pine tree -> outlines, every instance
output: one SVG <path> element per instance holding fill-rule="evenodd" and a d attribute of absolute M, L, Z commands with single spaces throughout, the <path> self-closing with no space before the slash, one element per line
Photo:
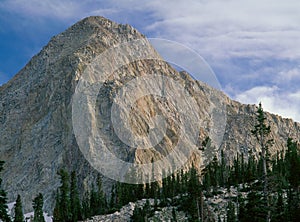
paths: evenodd
<path fill-rule="evenodd" d="M 133 222 L 145 222 L 144 214 L 143 213 L 143 209 L 139 208 L 140 207 L 135 207 L 134 212 L 133 210 L 133 214 L 131 218 Z"/>
<path fill-rule="evenodd" d="M 161 196 L 161 205 L 166 204 L 167 196 L 168 198 L 168 187 L 167 183 L 166 172 L 164 168 L 162 171 L 163 177 L 162 181 Z"/>
<path fill-rule="evenodd" d="M 61 215 L 63 220 L 61 221 L 66 221 L 66 222 L 70 221 L 71 217 L 70 206 L 70 189 L 69 178 L 69 174 L 64 170 L 60 170 L 58 173 L 58 174 L 61 178 L 60 195 L 60 199 Z"/>
<path fill-rule="evenodd" d="M 247 219 L 247 213 L 245 199 L 240 196 L 238 196 L 239 205 L 238 208 L 238 221 L 245 222 Z"/>
<path fill-rule="evenodd" d="M 203 170 L 202 174 L 204 175 L 203 184 L 203 186 L 206 191 L 209 191 L 212 184 L 211 179 L 211 166 L 210 164 Z"/>
<path fill-rule="evenodd" d="M 201 191 L 200 183 L 199 180 L 196 169 L 193 166 L 190 171 L 190 176 L 188 184 L 188 201 L 190 205 L 189 212 L 193 220 L 197 220 L 197 218 L 200 222 L 200 213 L 201 215 L 200 208 L 201 208 L 199 198 Z"/>
<path fill-rule="evenodd" d="M 177 218 L 175 209 L 173 206 L 172 211 L 172 220 L 171 221 L 173 222 L 177 222 Z"/>
<path fill-rule="evenodd" d="M 75 171 L 74 170 L 71 174 L 71 178 L 70 193 L 70 199 L 71 215 L 72 221 L 77 221 L 82 219 L 81 214 L 82 216 L 82 211 L 80 201 L 77 185 L 77 180 Z"/>
<path fill-rule="evenodd" d="M 21 196 L 19 195 L 18 195 L 16 200 L 15 209 L 15 215 L 14 222 L 24 222 L 24 218 L 22 206 Z"/>
<path fill-rule="evenodd" d="M 266 118 L 261 104 L 260 102 L 258 109 L 256 113 L 256 119 L 257 123 L 254 126 L 254 128 L 251 132 L 255 137 L 259 144 L 261 149 L 262 171 L 263 180 L 262 178 L 263 185 L 263 191 L 265 200 L 268 210 L 267 216 L 266 217 L 266 221 L 269 222 L 270 220 L 270 203 L 269 199 L 268 180 L 268 158 L 269 156 L 268 149 L 271 144 L 272 146 L 273 140 L 268 138 L 271 132 L 270 126 L 266 126 Z"/>
<path fill-rule="evenodd" d="M 287 174 L 288 180 L 289 182 L 292 187 L 292 188 L 296 190 L 300 184 L 300 176 L 296 176 L 296 175 L 300 175 L 300 157 L 297 143 L 295 142 L 290 138 L 288 138 L 287 143 L 287 147 L 288 147 L 286 155 L 286 159 L 288 171 L 288 176 Z"/>
<path fill-rule="evenodd" d="M 288 149 L 286 155 L 285 159 L 287 168 L 287 179 L 289 183 L 289 186 L 287 191 L 288 197 L 287 212 L 289 219 L 289 221 L 300 221 L 300 191 L 299 193 L 300 180 L 298 175 L 300 175 L 300 157 L 298 147 L 298 143 L 294 142 L 290 137 L 287 142 Z"/>
<path fill-rule="evenodd" d="M 93 216 L 97 214 L 98 203 L 97 198 L 97 193 L 93 185 L 90 196 L 90 208 L 91 216 Z"/>
<path fill-rule="evenodd" d="M 45 220 L 43 214 L 43 196 L 40 192 L 36 198 L 34 198 L 33 203 L 34 215 L 33 222 L 45 222 Z"/>
<path fill-rule="evenodd" d="M 98 209 L 97 214 L 101 214 L 105 213 L 107 207 L 106 203 L 106 199 L 105 195 L 103 191 L 102 184 L 102 180 L 100 176 L 99 176 L 97 180 L 97 193 L 98 205 Z"/>
<path fill-rule="evenodd" d="M 227 207 L 227 217 L 226 215 L 227 219 L 227 222 L 234 222 L 236 221 L 235 206 L 232 201 L 229 201 Z"/>
<path fill-rule="evenodd" d="M 239 218 L 241 222 L 262 222 L 266 220 L 266 216 L 268 212 L 268 209 L 265 208 L 266 204 L 265 199 L 261 196 L 259 192 L 253 191 L 251 191 L 248 195 L 247 200 L 248 198 L 248 201 L 245 207 L 246 211 L 244 220 L 241 220 L 241 218 Z"/>
<path fill-rule="evenodd" d="M 55 210 L 54 221 L 67 222 L 71 221 L 72 218 L 70 200 L 70 187 L 69 174 L 63 169 L 59 171 L 58 174 L 60 176 L 61 184 L 57 193 L 57 195 L 58 195 L 56 199 Z"/>
<path fill-rule="evenodd" d="M 145 188 L 145 196 L 146 198 L 150 198 L 151 195 L 150 184 L 151 183 L 147 182 Z"/>
<path fill-rule="evenodd" d="M 256 162 L 253 155 L 252 156 L 252 152 L 250 151 L 248 159 L 248 161 L 246 169 L 246 182 L 251 182 L 255 180 L 257 175 L 256 174 Z"/>
<path fill-rule="evenodd" d="M 274 222 L 281 222 L 285 220 L 286 219 L 285 216 L 285 207 L 284 205 L 282 192 L 278 192 L 277 197 L 276 207 L 275 208 L 272 219 L 271 221 Z"/>
<path fill-rule="evenodd" d="M 139 200 L 137 199 L 142 199 L 144 196 L 144 184 L 140 183 L 142 184 L 138 184 L 136 190 L 136 199 Z"/>
<path fill-rule="evenodd" d="M 114 184 L 111 189 L 110 200 L 110 205 L 109 203 L 110 209 L 115 209 L 116 207 L 116 188 Z"/>
<path fill-rule="evenodd" d="M 225 151 L 221 150 L 221 157 L 220 172 L 220 186 L 224 186 L 226 182 L 227 172 L 226 166 L 226 162 L 224 152 Z"/>
<path fill-rule="evenodd" d="M 211 175 L 211 179 L 212 185 L 215 191 L 217 189 L 215 188 L 219 185 L 220 177 L 219 163 L 216 154 L 213 158 L 213 159 L 211 163 L 211 169 L 210 167 L 211 171 L 210 173 Z"/>
<path fill-rule="evenodd" d="M 88 191 L 84 194 L 82 202 L 82 218 L 85 219 L 90 217 L 91 216 L 90 203 L 90 195 Z"/>
<path fill-rule="evenodd" d="M 7 201 L 6 192 L 1 188 L 2 186 L 1 187 L 2 182 L 2 178 L 0 178 L 0 219 L 5 222 L 10 222 L 11 220 L 8 214 L 8 210 Z M 0 161 L 0 173 L 3 169 L 4 161 Z"/>
<path fill-rule="evenodd" d="M 145 204 L 143 208 L 143 213 L 144 211 L 143 215 L 144 214 L 145 221 L 148 221 L 149 216 L 150 218 L 151 211 L 151 207 L 149 199 L 147 199 Z"/>
<path fill-rule="evenodd" d="M 150 196 L 153 198 L 157 197 L 159 188 L 159 185 L 157 181 L 155 181 L 151 183 L 150 186 Z M 155 179 L 155 174 L 154 161 L 152 157 L 151 161 L 152 165 L 152 179 Z"/>
<path fill-rule="evenodd" d="M 62 219 L 61 211 L 60 200 L 60 194 L 58 189 L 56 195 L 56 200 L 54 209 L 53 214 L 53 222 L 60 222 Z"/>
<path fill-rule="evenodd" d="M 102 181 L 100 177 L 98 177 L 97 180 L 97 189 L 93 186 L 90 196 L 90 206 L 91 216 L 95 215 L 104 214 L 106 211 L 107 206 L 106 205 L 106 198 L 103 191 L 102 186 Z M 118 198 L 118 207 L 120 207 L 126 203 L 130 201 L 127 192 L 128 194 L 127 188 L 128 184 L 117 183 L 116 190 L 117 188 Z"/>

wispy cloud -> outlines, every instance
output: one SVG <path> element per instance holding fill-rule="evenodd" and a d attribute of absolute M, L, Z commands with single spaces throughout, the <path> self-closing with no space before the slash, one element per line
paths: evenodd
<path fill-rule="evenodd" d="M 291 118 L 296 121 L 300 122 L 300 115 L 299 111 L 300 103 L 300 91 L 290 92 L 281 89 L 276 86 L 269 87 L 263 86 L 257 86 L 240 94 L 236 95 L 236 99 L 244 103 L 255 104 L 262 102 L 263 106 L 265 110 L 270 112 L 275 113 L 287 118 Z"/>
<path fill-rule="evenodd" d="M 257 103 L 255 90 L 266 95 L 264 99 L 267 106 L 274 112 L 280 112 L 300 120 L 297 113 L 300 108 L 300 103 L 291 100 L 297 98 L 298 93 L 297 88 L 300 83 L 299 73 L 300 47 L 300 1 L 296 0 L 277 1 L 269 0 L 256 0 L 250 1 L 230 0 L 226 1 L 222 0 L 201 1 L 193 0 L 180 1 L 168 0 L 94 0 L 87 0 L 83 1 L 77 0 L 2 0 L 0 4 L 0 11 L 12 13 L 25 20 L 28 19 L 39 26 L 46 24 L 36 22 L 40 20 L 49 20 L 64 24 L 67 26 L 81 18 L 91 15 L 102 15 L 118 22 L 131 24 L 150 37 L 160 37 L 181 43 L 195 50 L 210 64 L 219 79 L 224 90 L 232 97 L 247 102 Z M 292 104 L 289 110 L 284 108 L 289 106 L 288 102 Z M 282 108 L 277 104 L 286 104 Z M 267 91 L 261 92 L 262 88 Z M 287 101 L 282 100 L 289 97 Z"/>
<path fill-rule="evenodd" d="M 29 17 L 40 17 L 54 18 L 62 20 L 68 19 L 72 20 L 81 18 L 85 16 L 99 14 L 113 18 L 121 22 L 129 22 L 133 25 L 138 22 L 133 14 L 138 14 L 141 19 L 146 16 L 152 18 L 140 28 L 155 35 L 150 37 L 161 37 L 173 40 L 178 41 L 196 49 L 200 53 L 209 58 L 216 59 L 223 59 L 228 56 L 233 57 L 256 57 L 261 58 L 272 57 L 284 59 L 294 59 L 300 57 L 300 14 L 299 15 L 300 2 L 295 0 L 288 0 L 284 2 L 276 2 L 269 0 L 260 1 L 256 0 L 249 2 L 235 0 L 225 1 L 221 0 L 203 1 L 188 0 L 186 1 L 179 1 L 165 0 L 163 3 L 159 0 L 145 1 L 147 0 L 120 0 L 102 1 L 54 0 L 46 0 L 42 1 L 36 0 L 5 0 L 0 3 L 0 8 Z M 127 21 L 131 19 L 128 16 L 132 17 L 132 21 Z"/>
<path fill-rule="evenodd" d="M 275 83 L 280 84 L 291 84 L 295 82 L 299 82 L 300 80 L 300 64 L 299 66 L 292 68 L 292 69 L 279 72 L 274 81 Z"/>
<path fill-rule="evenodd" d="M 80 10 L 81 5 L 79 1 L 63 0 L 64 1 L 54 0 L 43 0 L 45 1 L 33 0 L 26 1 L 24 0 L 5 0 L 0 3 L 0 7 L 5 10 L 19 14 L 28 17 L 54 17 L 62 19 L 72 17 Z"/>
<path fill-rule="evenodd" d="M 154 0 L 144 6 L 151 9 L 158 20 L 147 27 L 150 31 L 158 30 L 161 36 L 186 43 L 197 48 L 198 51 L 214 59 L 221 59 L 225 57 L 253 57 L 264 58 L 268 57 L 283 58 L 300 58 L 300 25 L 296 22 L 300 20 L 300 15 L 297 8 L 300 8 L 300 2 L 294 1 L 289 1 L 282 3 L 267 0 L 261 1 L 256 0 L 249 2 L 235 0 L 227 1 L 186 1 L 174 4 L 170 1 L 164 4 Z"/>

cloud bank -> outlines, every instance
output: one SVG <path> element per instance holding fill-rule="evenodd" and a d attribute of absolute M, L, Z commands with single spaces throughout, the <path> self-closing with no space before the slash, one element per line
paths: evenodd
<path fill-rule="evenodd" d="M 300 122 L 300 115 L 299 111 L 300 103 L 300 90 L 293 92 L 282 92 L 279 88 L 275 86 L 271 87 L 258 86 L 237 95 L 236 98 L 238 101 L 242 101 L 249 104 L 257 104 L 261 101 L 264 109 L 270 112 L 278 114 L 286 118 L 291 118 L 296 121 Z"/>
<path fill-rule="evenodd" d="M 5 0 L 0 2 L 0 11 L 21 18 L 24 23 L 22 30 L 26 30 L 26 21 L 36 24 L 35 28 L 42 25 L 62 24 L 60 31 L 81 18 L 91 15 L 101 15 L 121 23 L 129 23 L 150 37 L 159 37 L 179 42 L 193 49 L 207 61 L 215 72 L 225 92 L 233 98 L 245 103 L 257 103 L 262 100 L 265 109 L 299 121 L 300 100 L 299 96 L 300 72 L 300 15 L 299 11 L 300 2 L 295 0 L 278 1 L 264 0 L 243 1 L 237 0 L 199 0 L 176 1 L 166 0 L 162 1 L 158 0 L 147 1 L 143 0 L 88 0 L 84 1 L 58 0 Z"/>

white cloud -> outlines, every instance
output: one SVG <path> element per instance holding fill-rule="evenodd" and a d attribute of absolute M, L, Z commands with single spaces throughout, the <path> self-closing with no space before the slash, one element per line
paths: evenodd
<path fill-rule="evenodd" d="M 262 101 L 263 109 L 272 113 L 275 113 L 287 118 L 291 118 L 295 121 L 300 122 L 300 91 L 293 92 L 289 92 L 285 91 L 283 92 L 276 86 L 270 87 L 262 86 L 258 86 L 251 89 L 236 95 L 236 100 L 243 103 L 252 104 L 257 104 Z"/>
<path fill-rule="evenodd" d="M 284 98 L 290 94 L 291 89 L 296 90 L 300 80 L 297 76 L 300 56 L 300 10 L 300 1 L 290 0 L 284 2 L 267 0 L 260 1 L 256 0 L 248 1 L 231 0 L 227 1 L 220 0 L 204 1 L 176 1 L 167 0 L 162 3 L 158 0 L 150 1 L 115 1 L 120 9 L 129 9 L 139 11 L 151 11 L 153 19 L 144 29 L 156 37 L 161 37 L 182 43 L 195 50 L 209 62 L 213 69 L 218 68 L 216 74 L 222 81 L 224 89 L 234 98 L 244 96 L 243 102 L 258 103 L 258 94 L 249 101 L 250 95 L 254 95 L 254 89 L 261 91 L 259 95 L 266 95 L 260 98 L 272 112 L 277 112 L 287 117 L 292 117 L 298 121 L 296 105 L 289 110 L 284 108 L 296 103 L 290 99 L 285 102 Z M 266 85 L 267 88 L 253 88 L 259 85 Z M 245 90 L 250 89 L 244 93 L 237 93 Z M 268 88 L 274 84 L 278 87 Z"/>
<path fill-rule="evenodd" d="M 91 15 L 100 15 L 104 16 L 109 15 L 117 11 L 113 8 L 106 8 L 104 4 L 100 3 L 106 1 L 97 1 L 87 0 L 83 1 L 77 0 L 23 0 L 5 0 L 0 3 L 0 9 L 11 12 L 24 17 L 25 18 L 38 19 L 54 19 L 59 20 L 62 22 L 77 20 Z"/>
<path fill-rule="evenodd" d="M 216 75 L 222 80 L 223 86 L 230 93 L 232 97 L 237 98 L 246 103 L 257 103 L 260 99 L 266 108 L 273 112 L 279 113 L 284 116 L 290 116 L 299 121 L 300 119 L 297 113 L 299 103 L 294 101 L 299 95 L 296 86 L 300 84 L 299 72 L 300 50 L 300 1 L 296 0 L 277 1 L 269 0 L 254 0 L 250 1 L 230 0 L 188 0 L 184 1 L 164 0 L 100 0 L 93 1 L 89 0 L 84 1 L 74 0 L 5 0 L 0 2 L 0 9 L 35 19 L 44 18 L 44 19 L 53 18 L 65 23 L 66 20 L 74 22 L 82 17 L 99 14 L 122 23 L 129 23 L 152 37 L 160 37 L 182 43 L 198 52 L 212 67 L 217 69 Z"/>
<path fill-rule="evenodd" d="M 250 1 L 231 0 L 225 1 L 221 0 L 201 1 L 190 0 L 182 1 L 164 0 L 163 2 L 159 0 L 145 1 L 147 0 L 120 0 L 102 1 L 56 0 L 5 0 L 0 3 L 0 8 L 19 14 L 30 17 L 37 18 L 54 18 L 63 20 L 68 19 L 72 20 L 81 18 L 85 16 L 98 14 L 114 18 L 119 22 L 132 23 L 137 23 L 135 13 L 141 18 L 148 16 L 149 18 L 148 24 L 142 24 L 146 27 L 138 27 L 157 36 L 177 41 L 195 49 L 205 57 L 210 57 L 216 59 L 223 59 L 227 57 L 256 57 L 263 58 L 267 57 L 284 58 L 300 58 L 300 15 L 299 10 L 300 6 L 300 2 L 295 0 L 288 0 L 283 2 L 267 0 L 256 0 Z M 133 19 L 129 21 L 128 15 Z"/>
<path fill-rule="evenodd" d="M 299 67 L 295 67 L 289 70 L 285 70 L 278 73 L 278 75 L 275 80 L 276 83 L 280 84 L 285 83 L 283 84 L 289 83 L 293 81 L 297 81 L 297 83 L 300 79 L 300 65 Z"/>
<path fill-rule="evenodd" d="M 164 5 L 155 0 L 145 6 L 153 10 L 158 21 L 148 26 L 148 30 L 160 30 L 160 34 L 164 37 L 170 38 L 197 47 L 198 52 L 210 55 L 216 58 L 229 56 L 238 57 L 245 57 L 254 56 L 262 58 L 269 57 L 283 58 L 300 57 L 300 28 L 299 24 L 300 16 L 299 11 L 295 9 L 300 7 L 300 2 L 294 1 L 289 1 L 282 3 L 271 1 L 254 1 L 248 2 L 235 0 L 227 1 L 181 1 L 181 3 L 168 1 Z"/>
<path fill-rule="evenodd" d="M 7 0 L 2 2 L 1 1 L 0 7 L 7 10 L 18 14 L 22 14 L 26 16 L 41 17 L 57 17 L 62 19 L 67 18 L 71 16 L 74 16 L 80 7 L 80 5 L 77 1 L 65 0 L 61 1 L 57 0 L 45 0 L 41 1 L 37 0 L 31 0 L 27 1 L 23 0 Z"/>

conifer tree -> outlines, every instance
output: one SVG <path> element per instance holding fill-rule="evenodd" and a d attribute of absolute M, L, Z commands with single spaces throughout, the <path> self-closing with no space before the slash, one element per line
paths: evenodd
<path fill-rule="evenodd" d="M 215 155 L 213 158 L 212 162 L 211 163 L 212 167 L 211 165 L 211 180 L 214 190 L 216 189 L 216 188 L 219 184 L 220 179 L 220 175 L 219 164 L 217 156 Z"/>
<path fill-rule="evenodd" d="M 248 161 L 246 169 L 246 182 L 251 182 L 256 179 L 257 174 L 257 170 L 256 161 L 253 155 L 252 156 L 252 151 L 250 151 L 249 154 Z"/>
<path fill-rule="evenodd" d="M 142 199 L 144 196 L 144 184 L 140 183 L 142 184 L 138 184 L 136 190 L 136 199 L 139 200 L 137 199 Z"/>
<path fill-rule="evenodd" d="M 54 209 L 53 214 L 53 222 L 58 222 L 62 221 L 61 209 L 60 204 L 60 194 L 58 189 L 56 195 L 56 200 Z"/>
<path fill-rule="evenodd" d="M 91 216 L 93 216 L 97 214 L 96 212 L 98 207 L 97 194 L 97 193 L 93 185 L 90 195 L 90 210 Z"/>
<path fill-rule="evenodd" d="M 221 157 L 220 172 L 220 186 L 224 186 L 226 182 L 227 172 L 226 162 L 224 152 L 225 151 L 221 150 Z"/>
<path fill-rule="evenodd" d="M 190 176 L 188 184 L 188 201 L 190 205 L 189 212 L 193 220 L 199 220 L 200 222 L 200 213 L 201 215 L 200 208 L 201 208 L 199 198 L 201 190 L 200 184 L 196 169 L 193 166 L 190 171 Z"/>
<path fill-rule="evenodd" d="M 2 186 L 2 178 L 0 178 L 0 219 L 5 222 L 10 222 L 11 220 L 8 214 L 8 210 L 7 201 L 6 192 L 3 190 L 1 184 Z M 0 161 L 0 173 L 3 169 L 4 161 Z"/>
<path fill-rule="evenodd" d="M 265 208 L 266 204 L 265 199 L 261 196 L 259 192 L 254 191 L 250 191 L 247 198 L 248 201 L 245 207 L 246 211 L 245 217 L 244 220 L 241 220 L 241 218 L 239 218 L 241 222 L 262 222 L 266 220 L 266 217 L 268 209 Z"/>
<path fill-rule="evenodd" d="M 227 219 L 227 222 L 236 222 L 235 207 L 232 201 L 230 201 L 228 202 L 227 211 L 227 217 L 226 215 Z"/>
<path fill-rule="evenodd" d="M 90 217 L 91 215 L 90 210 L 91 212 L 90 207 L 90 195 L 88 191 L 84 194 L 82 202 L 82 218 L 84 218 L 85 219 Z"/>
<path fill-rule="evenodd" d="M 262 178 L 263 186 L 263 191 L 267 209 L 268 211 L 266 218 L 266 221 L 269 222 L 270 220 L 270 204 L 269 200 L 268 179 L 268 162 L 269 154 L 268 150 L 269 146 L 271 146 L 273 142 L 273 140 L 269 138 L 271 131 L 271 130 L 270 126 L 266 124 L 266 119 L 261 103 L 259 103 L 259 106 L 256 113 L 256 125 L 255 123 L 254 128 L 251 132 L 255 137 L 260 146 L 261 150 L 262 169 L 262 173 L 263 179 Z"/>
<path fill-rule="evenodd" d="M 102 187 L 102 181 L 100 177 L 98 177 L 97 182 L 97 188 L 96 190 L 93 186 L 90 197 L 90 206 L 91 216 L 95 215 L 104 214 L 106 211 L 106 202 L 104 193 Z M 118 201 L 119 205 L 118 207 L 119 207 L 123 206 L 126 202 L 128 197 L 127 192 L 126 185 L 128 184 L 117 183 Z"/>
<path fill-rule="evenodd" d="M 33 203 L 34 215 L 33 222 L 45 222 L 45 220 L 43 214 L 43 196 L 40 192 L 37 197 L 34 198 Z"/>
<path fill-rule="evenodd" d="M 71 174 L 70 194 L 70 199 L 71 215 L 72 221 L 77 221 L 82 219 L 81 215 L 82 213 L 82 212 L 79 195 L 77 185 L 77 180 L 75 171 L 74 170 Z"/>
<path fill-rule="evenodd" d="M 272 222 L 281 222 L 285 220 L 286 219 L 285 216 L 285 208 L 283 200 L 282 192 L 280 192 L 282 191 L 278 192 L 277 196 L 277 200 L 274 212 L 272 219 Z"/>
<path fill-rule="evenodd" d="M 15 209 L 15 215 L 14 222 L 24 222 L 24 218 L 22 206 L 21 196 L 19 195 L 18 195 L 16 200 Z"/>
<path fill-rule="evenodd" d="M 61 169 L 58 173 L 59 177 L 60 175 L 61 185 L 57 193 L 58 196 L 57 199 L 55 207 L 55 215 L 54 220 L 56 221 L 65 222 L 69 222 L 72 218 L 70 200 L 70 186 L 69 175 L 66 170 Z"/>
<path fill-rule="evenodd" d="M 151 211 L 151 207 L 149 199 L 147 199 L 145 204 L 143 208 L 144 213 L 145 217 L 144 216 L 146 222 L 147 221 L 148 221 L 149 216 L 150 218 Z"/>
<path fill-rule="evenodd" d="M 69 176 L 68 172 L 62 169 L 62 170 L 59 171 L 58 174 L 61 178 L 60 194 L 61 196 L 60 200 L 61 214 L 64 222 L 65 221 L 70 221 L 71 217 L 70 206 L 70 189 Z"/>
<path fill-rule="evenodd" d="M 150 184 L 148 181 L 145 186 L 145 196 L 146 198 L 150 198 L 151 192 L 150 188 Z"/>
<path fill-rule="evenodd" d="M 172 211 L 172 222 L 177 222 L 177 218 L 175 209 L 173 206 Z"/>
<path fill-rule="evenodd" d="M 238 221 L 245 222 L 247 218 L 246 206 L 245 199 L 240 196 L 238 196 L 239 205 L 238 208 Z"/>
<path fill-rule="evenodd" d="M 287 171 L 286 173 L 287 175 L 287 179 L 289 183 L 289 186 L 287 190 L 287 212 L 290 221 L 300 221 L 300 191 L 299 193 L 300 187 L 300 175 L 300 162 L 300 158 L 297 141 L 296 143 L 290 138 L 288 138 L 287 145 L 288 149 L 287 150 L 285 159 Z"/>
<path fill-rule="evenodd" d="M 287 174 L 288 180 L 292 188 L 296 190 L 300 184 L 300 162 L 299 153 L 297 145 L 296 141 L 295 143 L 291 138 L 288 138 L 287 143 L 287 147 L 288 147 L 286 155 L 286 163 L 288 170 L 288 176 Z"/>
<path fill-rule="evenodd" d="M 151 183 L 150 186 L 150 195 L 153 199 L 154 196 L 154 198 L 158 196 L 159 185 L 157 181 L 155 181 Z M 152 157 L 151 161 L 152 165 L 152 179 L 156 178 L 155 177 L 155 174 L 154 161 Z"/>
<path fill-rule="evenodd" d="M 106 210 L 107 206 L 106 205 L 106 198 L 104 192 L 103 193 L 102 180 L 100 176 L 99 176 L 97 180 L 97 192 L 98 206 L 98 210 L 97 214 L 103 214 Z"/>
<path fill-rule="evenodd" d="M 134 209 L 132 217 L 131 216 L 132 221 L 137 222 L 145 222 L 144 214 L 143 213 L 143 209 L 138 207 L 134 207 L 136 208 Z"/>
<path fill-rule="evenodd" d="M 114 184 L 111 189 L 110 202 L 109 207 L 110 205 L 110 209 L 114 209 L 116 206 L 116 190 L 115 192 L 116 189 Z"/>

